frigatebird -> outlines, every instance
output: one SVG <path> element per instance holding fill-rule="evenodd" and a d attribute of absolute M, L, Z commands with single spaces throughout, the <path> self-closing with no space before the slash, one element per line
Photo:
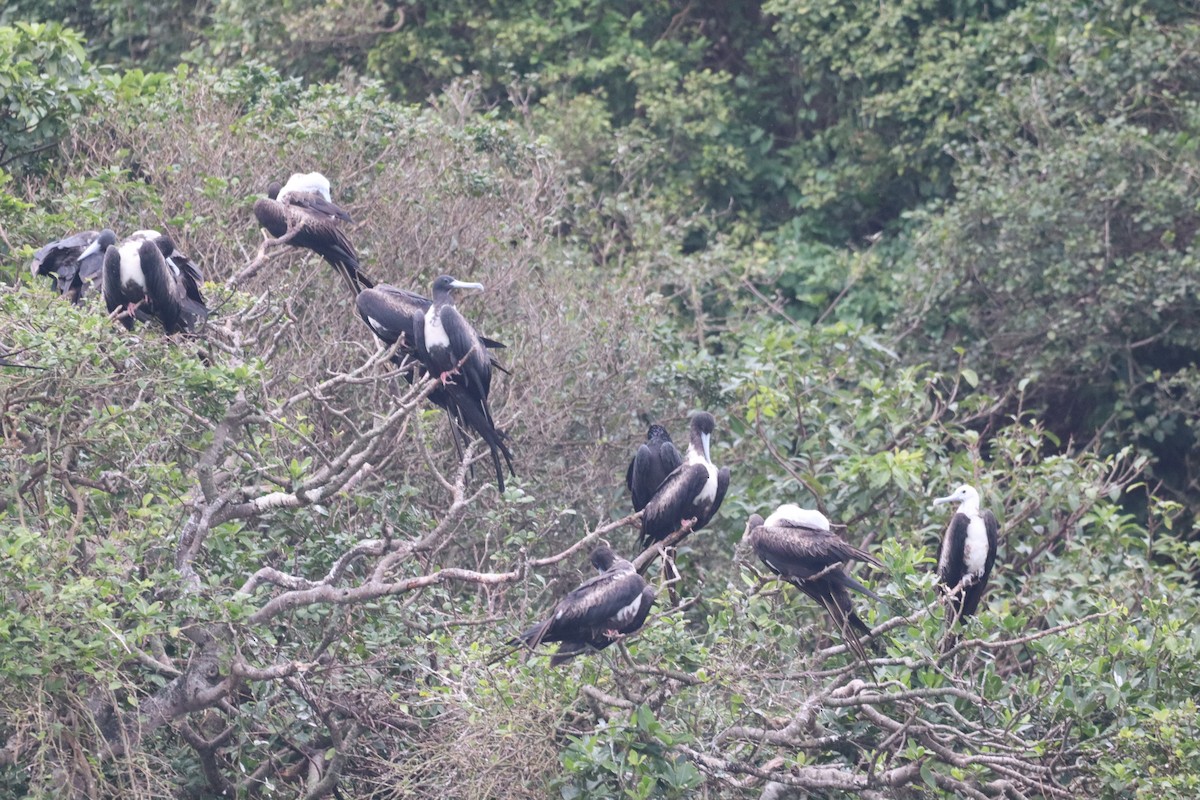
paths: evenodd
<path fill-rule="evenodd" d="M 867 654 L 858 638 L 858 634 L 870 634 L 870 629 L 853 610 L 849 590 L 854 590 L 876 600 L 881 599 L 847 573 L 842 565 L 857 560 L 882 569 L 882 563 L 865 551 L 851 545 L 832 532 L 828 518 L 818 511 L 802 508 L 794 504 L 782 504 L 765 521 L 759 514 L 752 514 L 748 520 L 746 537 L 755 553 L 771 571 L 795 586 L 820 604 L 833 620 L 849 648 L 867 664 Z"/>
<path fill-rule="evenodd" d="M 207 309 L 200 287 L 203 279 L 196 265 L 176 249 L 170 238 L 154 230 L 139 230 L 118 245 L 114 231 L 106 228 L 79 257 L 81 261 L 95 252 L 104 252 L 104 264 L 102 284 L 107 309 L 111 313 L 124 307 L 126 312 L 119 320 L 129 330 L 133 329 L 136 312 L 158 318 L 168 334 L 193 330 L 197 324 L 207 318 Z"/>
<path fill-rule="evenodd" d="M 452 286 L 442 292 L 442 307 L 436 318 L 445 336 L 435 338 L 436 359 L 428 350 L 426 332 L 429 316 L 435 313 L 438 304 L 419 294 L 384 284 L 360 292 L 355 302 L 360 316 L 377 337 L 388 344 L 402 342 L 393 360 L 411 384 L 430 374 L 439 376 L 439 384 L 428 396 L 431 402 L 446 410 L 458 435 L 465 429 L 475 431 L 490 447 L 500 492 L 504 491 L 503 473 L 499 460 L 501 454 L 512 473 L 512 456 L 502 434 L 496 428 L 487 402 L 492 368 L 507 372 L 485 350 L 505 347 L 501 343 L 478 335 L 452 304 Z M 452 283 L 454 279 L 443 276 L 434 283 L 436 299 L 443 277 Z M 455 372 L 460 361 L 464 363 L 461 372 Z M 455 445 L 461 456 L 459 441 L 456 436 Z M 461 284 L 474 288 L 479 284 Z"/>
<path fill-rule="evenodd" d="M 673 443 L 669 434 L 663 426 L 653 423 L 648 429 L 645 442 L 640 446 L 630 462 L 626 475 L 626 484 L 631 494 L 634 511 L 642 511 L 669 474 L 682 465 L 683 458 Z"/>
<path fill-rule="evenodd" d="M 330 264 L 346 281 L 355 294 L 375 284 L 362 272 L 358 254 L 341 228 L 340 222 L 351 222 L 351 215 L 331 201 L 329 181 L 319 173 L 293 174 L 286 184 L 271 183 L 268 188 L 268 197 L 256 200 L 253 210 L 258 222 L 275 238 L 283 237 L 291 231 L 296 231 L 288 243 L 315 252 Z"/>
<path fill-rule="evenodd" d="M 957 509 L 952 517 L 939 546 L 937 557 L 937 571 L 940 589 L 949 596 L 955 620 L 975 615 L 983 594 L 996 558 L 999 525 L 991 510 L 981 510 L 979 493 L 972 486 L 963 484 L 948 496 L 934 499 L 933 504 L 958 503 Z"/>
<path fill-rule="evenodd" d="M 100 235 L 99 231 L 92 230 L 77 233 L 45 245 L 35 253 L 30 268 L 33 275 L 49 277 L 60 294 L 74 303 L 81 303 L 94 286 L 102 280 L 104 252 L 93 251 L 85 258 L 81 256 Z"/>
<path fill-rule="evenodd" d="M 690 421 L 689 445 L 684 462 L 670 473 L 661 483 L 643 510 L 641 541 L 643 546 L 662 540 L 683 527 L 685 522 L 691 521 L 691 531 L 698 531 L 708 523 L 720 507 L 729 486 L 730 470 L 726 467 L 718 468 L 711 462 L 710 451 L 711 436 L 715 428 L 715 419 L 711 414 L 701 411 L 693 414 Z"/>
<path fill-rule="evenodd" d="M 609 546 L 601 545 L 591 552 L 590 561 L 600 574 L 589 579 L 560 600 L 549 618 L 525 631 L 509 644 L 524 644 L 532 650 L 543 642 L 560 642 L 559 646 L 550 661 L 550 666 L 557 666 L 584 652 L 604 649 L 623 636 L 635 632 L 642 627 L 655 599 L 655 591 L 639 574 L 631 562 L 618 556 Z"/>

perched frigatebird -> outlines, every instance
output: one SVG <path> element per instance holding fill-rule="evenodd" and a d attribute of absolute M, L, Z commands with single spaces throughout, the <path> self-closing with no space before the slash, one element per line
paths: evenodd
<path fill-rule="evenodd" d="M 683 458 L 673 443 L 669 434 L 662 425 L 653 424 L 648 427 L 645 443 L 639 446 L 638 450 L 630 462 L 626 475 L 626 484 L 631 494 L 634 511 L 642 511 L 669 474 L 682 465 Z"/>
<path fill-rule="evenodd" d="M 94 286 L 100 283 L 103 270 L 104 252 L 92 250 L 86 258 L 81 255 L 100 237 L 100 231 L 80 232 L 45 245 L 35 253 L 30 268 L 34 276 L 45 276 L 51 278 L 55 288 L 60 294 L 74 303 L 81 303 Z"/>
<path fill-rule="evenodd" d="M 948 496 L 934 499 L 933 504 L 959 503 L 940 543 L 937 556 L 937 573 L 941 590 L 949 596 L 955 620 L 975 615 L 983 594 L 996 558 L 999 525 L 991 510 L 981 510 L 979 493 L 972 486 L 963 484 Z"/>
<path fill-rule="evenodd" d="M 718 469 L 711 461 L 710 452 L 711 436 L 715 428 L 715 419 L 710 413 L 700 411 L 693 414 L 690 421 L 689 444 L 685 460 L 663 480 L 643 510 L 641 541 L 643 546 L 660 541 L 681 528 L 686 521 L 692 521 L 691 531 L 698 531 L 708 523 L 720 507 L 727 491 L 730 478 L 730 470 L 726 467 Z"/>
<path fill-rule="evenodd" d="M 119 320 L 129 330 L 133 330 L 135 313 L 159 318 L 168 334 L 193 330 L 197 324 L 207 318 L 207 309 L 200 287 L 203 279 L 196 265 L 176 249 L 170 238 L 154 230 L 139 230 L 118 245 L 114 231 L 106 228 L 79 257 L 81 261 L 95 252 L 104 252 L 104 264 L 102 286 L 107 308 L 111 313 L 124 307 L 126 312 Z"/>
<path fill-rule="evenodd" d="M 550 666 L 557 666 L 584 652 L 604 649 L 623 636 L 635 632 L 642 627 L 655 599 L 655 591 L 638 573 L 632 563 L 618 556 L 609 546 L 601 545 L 591 552 L 590 561 L 600 574 L 589 579 L 559 601 L 550 617 L 527 630 L 511 642 L 524 644 L 532 650 L 543 642 L 560 642 L 559 647 L 550 660 Z"/>
<path fill-rule="evenodd" d="M 451 291 L 462 286 L 483 288 L 478 284 L 462 284 L 442 275 L 434 284 L 434 301 L 415 293 L 387 285 L 381 285 L 359 292 L 356 303 L 360 316 L 377 337 L 388 344 L 402 342 L 394 360 L 410 384 L 432 373 L 441 381 L 428 396 L 431 402 L 447 411 L 457 432 L 467 429 L 475 431 L 490 447 L 500 492 L 504 491 L 503 473 L 499 459 L 502 455 L 512 473 L 512 456 L 501 432 L 496 429 L 488 403 L 492 367 L 504 370 L 485 350 L 505 347 L 501 343 L 479 336 L 453 305 Z M 434 352 L 430 351 L 426 333 L 431 315 L 434 319 Z M 436 299 L 441 292 L 440 310 Z"/>
<path fill-rule="evenodd" d="M 876 600 L 881 599 L 848 574 L 842 566 L 851 561 L 863 561 L 881 569 L 883 565 L 874 556 L 848 543 L 832 532 L 828 518 L 818 511 L 802 508 L 794 504 L 780 505 L 765 521 L 759 514 L 752 514 L 748 520 L 746 537 L 755 553 L 769 569 L 818 602 L 833 620 L 849 648 L 866 664 L 867 655 L 857 635 L 870 633 L 870 629 L 853 610 L 848 590 L 854 590 Z"/>
<path fill-rule="evenodd" d="M 254 213 L 261 226 L 277 239 L 292 231 L 296 233 L 287 243 L 315 252 L 330 264 L 346 281 L 355 294 L 375 284 L 362 273 L 358 253 L 342 231 L 340 223 L 352 221 L 350 215 L 331 200 L 329 181 L 319 173 L 293 174 L 286 184 L 272 183 L 268 188 L 268 197 L 257 200 L 253 206 Z"/>

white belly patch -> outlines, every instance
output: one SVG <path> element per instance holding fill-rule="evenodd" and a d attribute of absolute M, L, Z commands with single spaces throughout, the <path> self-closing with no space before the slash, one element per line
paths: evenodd
<path fill-rule="evenodd" d="M 982 574 L 986 565 L 989 548 L 985 524 L 982 518 L 974 517 L 969 521 L 964 549 L 964 565 L 966 574 L 977 576 Z"/>
<path fill-rule="evenodd" d="M 132 283 L 139 286 L 144 290 L 146 286 L 145 278 L 140 261 L 139 248 L 141 242 L 130 242 L 121 246 L 118 251 L 120 256 L 120 274 L 122 286 Z"/>
<path fill-rule="evenodd" d="M 425 317 L 425 341 L 426 349 L 430 350 L 436 347 L 449 348 L 450 342 L 437 309 L 431 307 Z"/>
<path fill-rule="evenodd" d="M 697 505 L 710 503 L 714 501 L 716 496 L 718 480 L 717 470 L 715 466 L 711 464 L 704 464 L 707 472 L 707 479 L 703 487 L 692 502 Z"/>

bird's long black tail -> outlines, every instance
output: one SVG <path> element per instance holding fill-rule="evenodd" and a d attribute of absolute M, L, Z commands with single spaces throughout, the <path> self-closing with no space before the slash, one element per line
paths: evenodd
<path fill-rule="evenodd" d="M 448 389 L 463 423 L 481 437 L 490 449 L 499 491 L 503 493 L 505 489 L 503 468 L 500 461 L 502 455 L 511 475 L 515 476 L 512 460 L 512 455 L 504 440 L 504 435 L 494 427 L 490 415 L 482 402 L 472 396 L 465 390 L 451 383 Z"/>

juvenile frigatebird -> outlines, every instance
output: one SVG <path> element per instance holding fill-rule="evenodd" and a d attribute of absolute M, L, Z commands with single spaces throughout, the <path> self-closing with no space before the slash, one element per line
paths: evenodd
<path fill-rule="evenodd" d="M 168 334 L 193 330 L 196 324 L 207 318 L 207 309 L 200 287 L 203 279 L 196 265 L 176 249 L 170 238 L 154 230 L 139 230 L 118 245 L 114 231 L 106 228 L 79 257 L 81 261 L 95 252 L 104 252 L 103 293 L 109 313 L 125 307 L 126 313 L 119 320 L 129 330 L 133 330 L 135 314 L 147 315 L 159 318 Z"/>
<path fill-rule="evenodd" d="M 557 666 L 584 652 L 604 649 L 620 638 L 641 628 L 655 599 L 655 591 L 638 573 L 631 562 L 616 555 L 611 548 L 602 544 L 591 552 L 590 561 L 600 574 L 589 579 L 559 601 L 550 617 L 525 631 L 509 644 L 522 643 L 532 650 L 544 642 L 560 642 L 559 647 L 550 660 L 550 666 Z"/>
<path fill-rule="evenodd" d="M 669 434 L 662 425 L 653 424 L 648 427 L 646 442 L 641 445 L 629 464 L 626 475 L 626 484 L 631 494 L 633 507 L 635 512 L 643 510 L 667 476 L 683 464 L 683 458 L 673 443 Z"/>
<path fill-rule="evenodd" d="M 331 201 L 329 181 L 319 173 L 293 174 L 286 184 L 272 183 L 268 188 L 268 197 L 257 200 L 253 208 L 257 220 L 273 237 L 280 238 L 295 229 L 295 234 L 287 243 L 315 252 L 330 264 L 346 281 L 355 294 L 375 284 L 361 272 L 359 256 L 341 228 L 340 222 L 351 222 L 351 215 Z"/>
<path fill-rule="evenodd" d="M 849 648 L 867 664 L 867 654 L 858 638 L 859 634 L 870 634 L 870 629 L 853 610 L 849 590 L 854 590 L 876 600 L 881 599 L 844 571 L 843 565 L 850 561 L 863 561 L 881 569 L 883 565 L 874 556 L 848 543 L 832 532 L 828 518 L 818 511 L 802 508 L 794 504 L 780 505 L 765 521 L 759 514 L 752 514 L 748 520 L 746 538 L 756 554 L 770 570 L 818 602 L 833 620 Z"/>
<path fill-rule="evenodd" d="M 99 284 L 102 278 L 104 253 L 99 251 L 91 251 L 87 257 L 80 257 L 101 234 L 98 230 L 80 232 L 45 245 L 35 253 L 30 268 L 33 276 L 48 276 L 60 294 L 74 303 L 81 303 L 93 287 Z"/>
<path fill-rule="evenodd" d="M 720 507 L 727 491 L 730 478 L 730 470 L 726 467 L 718 469 L 711 461 L 710 452 L 711 436 L 715 428 L 715 419 L 711 414 L 702 411 L 692 414 L 690 422 L 689 445 L 684 462 L 670 473 L 661 483 L 643 510 L 641 541 L 643 546 L 660 541 L 681 528 L 685 521 L 693 520 L 691 531 L 698 531 L 708 523 Z"/>
<path fill-rule="evenodd" d="M 975 615 L 983 595 L 996 558 L 999 525 L 991 510 L 981 510 L 979 493 L 971 485 L 960 485 L 951 495 L 933 500 L 934 506 L 952 502 L 959 504 L 940 542 L 937 557 L 937 572 L 941 591 L 949 596 L 955 620 Z"/>

